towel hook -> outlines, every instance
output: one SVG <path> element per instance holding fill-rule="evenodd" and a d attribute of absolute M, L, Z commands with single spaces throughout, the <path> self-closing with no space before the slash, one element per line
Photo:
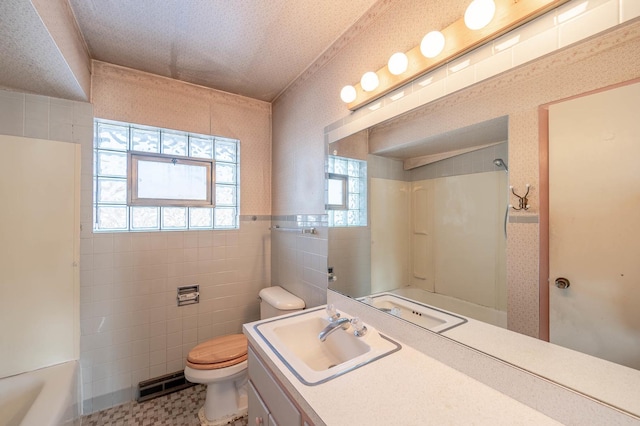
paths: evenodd
<path fill-rule="evenodd" d="M 517 208 L 512 205 L 510 205 L 510 207 L 517 211 L 524 210 L 528 210 L 530 206 L 528 202 L 528 197 L 530 189 L 530 185 L 526 184 L 527 191 L 526 192 L 523 196 L 518 195 L 515 191 L 513 187 L 514 186 L 510 186 L 511 191 L 518 199 L 518 208 Z"/>

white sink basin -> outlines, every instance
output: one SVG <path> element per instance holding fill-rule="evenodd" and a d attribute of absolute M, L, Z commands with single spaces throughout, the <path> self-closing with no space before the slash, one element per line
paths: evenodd
<path fill-rule="evenodd" d="M 317 385 L 399 350 L 402 346 L 381 335 L 367 324 L 367 334 L 359 338 L 353 334 L 353 326 L 346 330 L 338 329 L 331 333 L 322 343 L 317 335 L 329 324 L 326 312 L 322 307 L 291 316 L 264 321 L 253 326 L 256 331 L 293 374 L 305 385 Z"/>
<path fill-rule="evenodd" d="M 360 300 L 377 308 L 394 314 L 401 318 L 427 329 L 431 330 L 437 333 L 441 333 L 467 322 L 467 319 L 446 311 L 428 305 L 413 301 L 391 293 L 381 293 L 360 299 Z"/>

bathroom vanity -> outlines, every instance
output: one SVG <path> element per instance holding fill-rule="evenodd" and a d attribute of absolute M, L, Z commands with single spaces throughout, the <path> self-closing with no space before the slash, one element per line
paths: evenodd
<path fill-rule="evenodd" d="M 278 343 L 270 340 L 273 336 L 258 331 L 265 320 L 244 325 L 244 332 L 249 342 L 249 424 L 308 425 L 326 425 L 363 424 L 377 425 L 400 424 L 522 424 L 543 425 L 566 424 L 601 424 L 640 425 L 640 419 L 630 413 L 605 404 L 448 338 L 446 333 L 471 334 L 491 344 L 511 338 L 541 364 L 563 364 L 556 358 L 568 356 L 566 348 L 558 348 L 518 334 L 472 321 L 460 325 L 440 335 L 336 293 L 329 292 L 328 301 L 336 306 L 344 317 L 359 316 L 372 331 L 382 334 L 401 345 L 401 349 L 318 384 L 305 384 L 291 369 L 286 357 L 278 353 Z M 312 309 L 301 313 L 280 317 L 281 324 L 290 324 L 295 316 L 316 315 L 324 309 Z M 589 361 L 577 355 L 567 360 L 577 364 Z"/>
<path fill-rule="evenodd" d="M 409 342 L 402 342 L 402 349 L 317 385 L 305 385 L 288 367 L 271 345 L 255 328 L 260 321 L 244 325 L 244 331 L 249 340 L 249 423 L 260 425 L 297 425 L 306 424 L 325 425 L 362 424 L 453 424 L 458 423 L 555 425 L 560 423 L 476 380 L 412 348 Z"/>

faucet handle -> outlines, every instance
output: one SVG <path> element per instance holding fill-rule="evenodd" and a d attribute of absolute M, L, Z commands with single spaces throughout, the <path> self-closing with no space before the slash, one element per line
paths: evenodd
<path fill-rule="evenodd" d="M 354 335 L 358 337 L 360 337 L 364 336 L 367 332 L 367 328 L 359 317 L 355 317 L 350 320 L 350 322 L 354 329 Z"/>
<path fill-rule="evenodd" d="M 327 315 L 330 322 L 333 322 L 340 318 L 340 313 L 337 312 L 334 305 L 332 304 L 328 304 L 326 308 Z"/>

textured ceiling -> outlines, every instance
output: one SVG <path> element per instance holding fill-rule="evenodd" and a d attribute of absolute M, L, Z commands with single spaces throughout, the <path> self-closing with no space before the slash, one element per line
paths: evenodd
<path fill-rule="evenodd" d="M 377 0 L 155 0 L 54 0 L 57 7 L 71 7 L 91 58 L 269 102 L 278 96 L 348 29 L 374 5 Z M 47 0 L 0 0 L 0 87 L 62 98 L 86 100 L 86 94 L 78 84 L 78 80 L 60 44 L 46 25 L 76 25 L 72 22 L 60 23 L 56 17 L 38 15 L 47 12 Z"/>
<path fill-rule="evenodd" d="M 0 87 L 55 97 L 82 100 L 86 100 L 86 96 L 53 39 L 30 1 L 26 0 L 0 0 Z"/>
<path fill-rule="evenodd" d="M 376 0 L 169 0 L 161 1 L 85 0 L 69 0 L 89 49 L 90 56 L 95 59 L 270 102 L 281 92 L 374 4 Z"/>

